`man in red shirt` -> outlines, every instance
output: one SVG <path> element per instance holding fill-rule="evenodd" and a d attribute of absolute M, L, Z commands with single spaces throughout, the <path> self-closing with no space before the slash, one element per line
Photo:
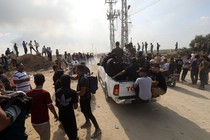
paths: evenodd
<path fill-rule="evenodd" d="M 56 121 L 58 120 L 58 116 L 56 112 L 52 103 L 51 97 L 49 92 L 43 89 L 43 85 L 45 81 L 45 78 L 43 74 L 36 74 L 34 77 L 34 82 L 36 86 L 35 89 L 32 90 L 27 93 L 28 97 L 32 97 L 31 118 L 31 122 L 34 128 L 37 132 L 39 135 L 41 140 L 50 140 L 50 129 L 49 116 L 48 107 L 53 114 Z"/>

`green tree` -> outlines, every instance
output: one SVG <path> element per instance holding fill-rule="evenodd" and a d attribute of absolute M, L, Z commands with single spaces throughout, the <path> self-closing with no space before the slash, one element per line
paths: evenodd
<path fill-rule="evenodd" d="M 204 49 L 205 48 L 206 51 L 206 49 L 209 45 L 210 41 L 210 34 L 208 34 L 204 36 L 202 35 L 196 35 L 194 39 L 190 42 L 189 46 L 194 50 L 192 51 L 200 51 Z M 198 46 L 198 48 L 194 48 L 195 43 L 196 43 L 200 44 Z M 205 47 L 204 48 L 202 48 L 200 47 L 203 46 Z"/>

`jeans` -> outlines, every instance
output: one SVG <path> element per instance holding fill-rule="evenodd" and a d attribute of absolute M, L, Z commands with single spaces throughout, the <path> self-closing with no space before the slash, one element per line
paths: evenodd
<path fill-rule="evenodd" d="M 187 74 L 189 69 L 187 68 L 183 68 L 182 75 L 181 74 L 181 79 L 182 81 L 186 79 L 185 78 Z"/>
<path fill-rule="evenodd" d="M 198 70 L 191 70 L 191 76 L 192 84 L 197 84 L 198 76 Z"/>

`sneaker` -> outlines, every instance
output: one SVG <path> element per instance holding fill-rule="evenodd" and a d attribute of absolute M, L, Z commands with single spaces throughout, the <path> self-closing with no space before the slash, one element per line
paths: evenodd
<path fill-rule="evenodd" d="M 99 136 L 101 133 L 101 129 L 99 127 L 98 130 L 97 128 L 93 134 L 92 133 L 91 139 L 96 139 L 98 135 Z"/>
<path fill-rule="evenodd" d="M 82 126 L 81 124 L 81 128 L 87 128 L 91 126 L 91 125 L 90 121 L 85 122 Z"/>

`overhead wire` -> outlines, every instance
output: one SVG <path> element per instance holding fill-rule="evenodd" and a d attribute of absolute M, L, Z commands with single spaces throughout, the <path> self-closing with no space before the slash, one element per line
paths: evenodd
<path fill-rule="evenodd" d="M 157 0 L 153 2 L 144 7 L 145 8 L 140 9 L 133 13 L 128 16 L 132 16 L 146 9 L 151 6 L 152 6 L 160 1 L 161 0 Z"/>

